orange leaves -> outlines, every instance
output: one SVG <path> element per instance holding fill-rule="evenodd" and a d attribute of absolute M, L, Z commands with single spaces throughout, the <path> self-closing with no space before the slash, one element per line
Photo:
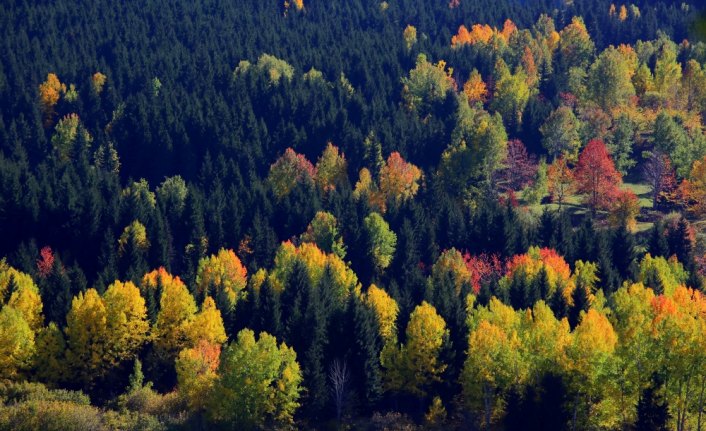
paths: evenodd
<path fill-rule="evenodd" d="M 493 37 L 500 37 L 506 44 L 512 35 L 517 31 L 517 27 L 511 20 L 507 19 L 504 24 L 502 30 L 499 30 L 486 24 L 475 24 L 472 26 L 470 32 L 463 24 L 459 28 L 457 34 L 453 36 L 451 42 L 453 47 L 469 44 L 471 45 L 479 43 L 488 44 Z"/>
<path fill-rule="evenodd" d="M 474 105 L 477 103 L 484 103 L 488 97 L 488 90 L 486 85 L 477 69 L 474 69 L 471 74 L 468 80 L 463 87 L 463 91 L 470 105 Z"/>
<path fill-rule="evenodd" d="M 379 175 L 380 181 L 380 191 L 387 201 L 391 201 L 397 203 L 410 199 L 417 193 L 419 187 L 418 183 L 422 176 L 421 170 L 416 166 L 405 161 L 398 152 L 392 152 L 388 158 L 386 163 L 382 168 Z"/>
<path fill-rule="evenodd" d="M 231 306 L 235 305 L 246 285 L 247 281 L 247 271 L 239 259 L 232 250 L 220 249 L 218 253 L 207 258 L 202 258 L 199 263 L 196 281 L 198 292 L 203 295 L 223 295 L 228 301 Z"/>
<path fill-rule="evenodd" d="M 561 206 L 563 203 L 565 198 L 573 193 L 575 189 L 575 180 L 573 172 L 568 166 L 564 157 L 559 157 L 549 166 L 547 170 L 548 190 L 552 200 L 557 202 Z"/>
<path fill-rule="evenodd" d="M 62 93 L 66 93 L 66 85 L 61 83 L 57 75 L 53 73 L 49 73 L 45 82 L 39 85 L 39 95 L 41 107 L 45 119 L 44 124 L 47 128 L 51 126 L 53 122 L 53 118 L 55 114 L 54 108 L 58 102 Z"/>
<path fill-rule="evenodd" d="M 379 175 L 379 187 L 375 182 L 370 171 L 366 168 L 360 169 L 359 180 L 356 184 L 353 195 L 355 199 L 366 198 L 371 206 L 384 214 L 388 204 L 399 204 L 414 197 L 419 189 L 419 182 L 422 178 L 422 171 L 416 166 L 405 161 L 398 152 L 392 152 L 385 163 L 380 169 Z"/>

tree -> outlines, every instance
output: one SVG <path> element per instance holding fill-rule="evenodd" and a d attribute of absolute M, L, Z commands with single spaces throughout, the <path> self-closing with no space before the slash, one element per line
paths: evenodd
<path fill-rule="evenodd" d="M 688 211 L 698 216 L 706 214 L 706 156 L 704 159 L 695 161 L 691 170 L 688 180 L 683 181 L 679 188 L 685 202 L 686 202 Z"/>
<path fill-rule="evenodd" d="M 76 155 L 74 146 L 80 137 L 82 142 L 87 145 L 93 140 L 87 130 L 81 126 L 79 118 L 77 114 L 73 113 L 62 118 L 55 127 L 55 132 L 51 140 L 53 147 L 58 159 L 62 162 L 66 162 Z"/>
<path fill-rule="evenodd" d="M 378 324 L 380 336 L 385 342 L 391 342 L 396 343 L 397 337 L 397 327 L 396 322 L 399 311 L 399 307 L 396 301 L 388 295 L 386 291 L 372 284 L 364 296 L 364 300 L 367 306 L 374 311 Z"/>
<path fill-rule="evenodd" d="M 109 338 L 107 323 L 107 312 L 105 303 L 95 289 L 90 289 L 72 299 L 71 308 L 66 318 L 67 326 L 65 330 L 67 346 L 66 358 L 68 364 L 72 371 L 73 378 L 85 387 L 90 387 L 94 381 L 105 373 L 106 369 L 108 354 L 105 341 Z"/>
<path fill-rule="evenodd" d="M 629 232 L 634 232 L 637 226 L 636 218 L 640 212 L 640 205 L 637 195 L 630 190 L 623 190 L 618 193 L 609 211 L 609 223 L 615 228 L 623 227 Z"/>
<path fill-rule="evenodd" d="M 488 90 L 486 85 L 477 69 L 473 69 L 468 79 L 463 87 L 463 91 L 468 101 L 469 105 L 473 106 L 479 104 L 485 103 L 488 97 Z"/>
<path fill-rule="evenodd" d="M 451 142 L 443 153 L 439 170 L 442 178 L 452 193 L 461 194 L 468 188 L 479 184 L 490 186 L 493 173 L 500 168 L 506 154 L 508 137 L 499 114 L 492 115 L 481 109 L 473 109 L 466 103 L 460 103 L 456 115 L 456 125 L 452 133 Z"/>
<path fill-rule="evenodd" d="M 534 178 L 536 171 L 536 163 L 528 154 L 525 146 L 519 139 L 513 139 L 508 142 L 507 147 L 507 154 L 504 163 L 504 167 L 500 172 L 501 181 L 505 184 L 504 188 L 509 190 L 518 191 L 531 183 Z"/>
<path fill-rule="evenodd" d="M 184 348 L 192 346 L 187 336 L 188 327 L 197 310 L 195 301 L 182 281 L 177 277 L 168 276 L 161 279 L 161 293 L 159 301 L 159 310 L 153 330 L 155 347 L 159 354 L 166 360 L 172 360 Z"/>
<path fill-rule="evenodd" d="M 440 359 L 440 355 L 442 348 L 447 341 L 449 335 L 444 319 L 438 315 L 434 307 L 424 301 L 412 311 L 406 330 L 406 344 L 399 346 L 392 344 L 387 344 L 384 348 L 380 358 L 382 366 L 387 370 L 385 375 L 387 388 L 395 392 L 403 392 L 418 396 L 424 396 L 427 392 L 429 385 L 440 380 L 446 366 Z"/>
<path fill-rule="evenodd" d="M 106 358 L 114 367 L 124 361 L 131 360 L 147 339 L 147 334 L 149 329 L 145 301 L 140 294 L 139 290 L 133 283 L 116 281 L 108 287 L 103 297 L 106 310 L 106 326 L 107 336 L 105 340 Z"/>
<path fill-rule="evenodd" d="M 637 407 L 637 420 L 635 425 L 637 429 L 655 431 L 668 431 L 671 417 L 668 405 L 662 394 L 663 384 L 658 376 L 654 375 L 650 385 L 642 391 Z"/>
<path fill-rule="evenodd" d="M 579 131 L 580 123 L 574 114 L 572 109 L 567 106 L 561 106 L 554 111 L 550 115 L 540 128 L 543 137 L 541 142 L 545 148 L 553 158 L 564 157 L 571 161 L 575 161 L 581 144 L 579 136 Z"/>
<path fill-rule="evenodd" d="M 415 196 L 419 187 L 418 183 L 422 176 L 421 170 L 414 165 L 405 161 L 398 152 L 392 152 L 388 158 L 385 164 L 381 169 L 379 175 L 379 189 L 384 199 L 388 202 L 398 204 Z"/>
<path fill-rule="evenodd" d="M 634 72 L 621 52 L 612 46 L 610 46 L 602 52 L 591 66 L 589 72 L 587 86 L 590 91 L 592 99 L 604 110 L 609 111 L 617 107 L 626 105 L 630 102 L 630 98 L 636 94 L 631 79 Z"/>
<path fill-rule="evenodd" d="M 351 377 L 346 361 L 342 361 L 336 358 L 329 368 L 329 379 L 331 386 L 331 390 L 336 410 L 336 418 L 340 423 L 345 403 L 348 395 L 348 387 L 350 383 Z"/>
<path fill-rule="evenodd" d="M 574 173 L 568 166 L 564 157 L 559 157 L 547 168 L 548 190 L 552 200 L 558 203 L 561 209 L 565 199 L 574 192 L 576 187 Z"/>
<path fill-rule="evenodd" d="M 4 305 L 0 311 L 0 376 L 4 379 L 18 379 L 24 373 L 29 371 L 32 366 L 35 353 L 35 334 L 23 316 L 19 311 L 8 305 Z"/>
<path fill-rule="evenodd" d="M 247 271 L 233 250 L 227 250 L 222 248 L 214 255 L 200 259 L 196 277 L 196 286 L 199 297 L 203 297 L 212 295 L 218 299 L 224 299 L 220 305 L 224 312 L 232 310 L 243 295 L 247 282 Z"/>
<path fill-rule="evenodd" d="M 616 165 L 616 169 L 623 175 L 627 174 L 629 169 L 635 166 L 636 162 L 632 155 L 633 144 L 635 140 L 636 130 L 636 126 L 630 118 L 626 115 L 622 114 L 617 117 L 610 132 L 610 136 L 607 143 L 607 147 Z"/>
<path fill-rule="evenodd" d="M 609 371 L 612 367 L 613 355 L 618 340 L 614 329 L 607 317 L 592 307 L 583 316 L 572 334 L 572 343 L 568 346 L 565 366 L 570 388 L 574 392 L 572 429 L 577 429 L 579 419 L 578 414 L 579 409 L 583 406 L 583 417 L 591 423 L 597 424 L 604 423 L 608 426 L 618 421 L 610 410 L 610 399 L 606 399 L 606 393 L 609 388 Z"/>
<path fill-rule="evenodd" d="M 202 339 L 196 346 L 182 350 L 179 354 L 176 360 L 176 367 L 179 393 L 187 402 L 190 409 L 198 414 L 202 412 L 207 406 L 208 400 L 212 395 L 213 389 L 218 378 L 217 371 L 221 352 L 221 348 L 220 344 L 214 344 Z"/>
<path fill-rule="evenodd" d="M 292 424 L 293 415 L 299 406 L 299 397 L 302 390 L 300 386 L 302 379 L 299 365 L 296 360 L 296 353 L 284 343 L 278 345 L 275 337 L 263 332 L 256 341 L 254 332 L 246 328 L 238 333 L 236 341 L 228 345 L 223 352 L 216 382 L 208 402 L 207 413 L 212 422 L 240 429 L 255 429 Z"/>
<path fill-rule="evenodd" d="M 390 228 L 387 222 L 378 213 L 372 212 L 364 220 L 364 224 L 368 239 L 368 253 L 372 260 L 375 267 L 380 270 L 387 268 L 390 264 L 395 251 L 397 240 L 397 236 Z"/>
<path fill-rule="evenodd" d="M 658 206 L 663 207 L 668 206 L 674 202 L 677 189 L 675 174 L 668 156 L 659 152 L 653 152 L 643 167 L 643 176 L 648 182 L 652 190 L 652 195 L 653 207 L 657 208 Z"/>
<path fill-rule="evenodd" d="M 495 70 L 496 77 L 495 90 L 491 104 L 492 108 L 501 114 L 509 130 L 518 131 L 522 123 L 522 115 L 529 100 L 531 94 L 531 90 L 527 84 L 528 80 L 527 75 L 524 70 L 520 67 L 514 74 L 509 71 L 503 60 L 498 60 Z"/>
<path fill-rule="evenodd" d="M 419 112 L 423 117 L 430 112 L 432 104 L 444 99 L 449 91 L 454 88 L 454 82 L 452 76 L 452 70 L 447 70 L 446 63 L 442 60 L 435 64 L 429 62 L 425 54 L 419 54 L 417 58 L 415 68 L 409 72 L 409 77 L 402 77 L 403 91 L 403 96 L 407 109 Z"/>
<path fill-rule="evenodd" d="M 585 201 L 595 215 L 596 209 L 607 209 L 618 193 L 622 178 L 620 174 L 615 168 L 612 160 L 609 155 L 603 142 L 598 140 L 591 140 L 584 149 L 581 154 L 576 168 L 575 175 L 579 192 L 586 194 Z"/>
<path fill-rule="evenodd" d="M 333 190 L 343 185 L 348 183 L 347 164 L 345 155 L 339 153 L 339 149 L 330 142 L 329 142 L 316 163 L 315 171 L 316 175 L 315 179 L 318 186 L 325 191 Z"/>
<path fill-rule="evenodd" d="M 225 342 L 227 339 L 226 333 L 220 311 L 216 307 L 214 300 L 210 296 L 205 298 L 201 306 L 201 310 L 187 324 L 185 330 L 186 337 L 191 346 L 195 346 L 202 341 L 206 341 L 210 344 L 219 345 Z"/>
<path fill-rule="evenodd" d="M 417 43 L 417 31 L 415 27 L 411 25 L 407 25 L 403 32 L 403 36 L 407 50 L 411 50 L 412 46 Z"/>
<path fill-rule="evenodd" d="M 270 167 L 268 178 L 268 183 L 270 184 L 275 195 L 280 199 L 289 194 L 296 184 L 314 180 L 316 177 L 316 168 L 308 161 L 304 155 L 298 154 L 291 148 L 287 148 L 284 154 L 276 161 Z"/>
<path fill-rule="evenodd" d="M 306 232 L 301 235 L 301 240 L 305 242 L 312 242 L 325 253 L 332 253 L 343 259 L 346 254 L 346 247 L 339 231 L 337 219 L 330 213 L 325 211 L 318 211 L 308 226 Z"/>
<path fill-rule="evenodd" d="M 56 74 L 52 73 L 48 73 L 47 78 L 39 87 L 39 96 L 41 108 L 44 115 L 44 124 L 46 128 L 50 127 L 54 120 L 55 108 L 62 94 L 66 92 L 66 85 L 61 83 Z"/>

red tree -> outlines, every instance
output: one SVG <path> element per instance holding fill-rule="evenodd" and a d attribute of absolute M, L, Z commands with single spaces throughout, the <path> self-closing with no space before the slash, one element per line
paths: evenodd
<path fill-rule="evenodd" d="M 593 213 L 598 209 L 607 209 L 619 192 L 619 187 L 622 181 L 622 176 L 615 168 L 614 164 L 604 144 L 601 140 L 591 140 L 580 154 L 578 163 L 575 172 L 575 176 L 579 192 L 587 195 L 585 201 Z"/>
<path fill-rule="evenodd" d="M 54 265 L 54 256 L 52 250 L 49 246 L 46 246 L 41 249 L 40 254 L 40 259 L 37 260 L 37 266 L 39 274 L 42 278 L 46 278 L 51 272 Z"/>

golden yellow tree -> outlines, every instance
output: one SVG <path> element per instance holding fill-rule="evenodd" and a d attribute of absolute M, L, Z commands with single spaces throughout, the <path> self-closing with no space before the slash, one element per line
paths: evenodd
<path fill-rule="evenodd" d="M 388 343 L 383 350 L 381 357 L 382 366 L 386 369 L 385 379 L 387 388 L 395 392 L 404 392 L 419 396 L 425 395 L 429 385 L 440 380 L 440 376 L 446 368 L 440 357 L 441 350 L 449 335 L 444 319 L 438 315 L 435 308 L 425 301 L 416 307 L 411 314 L 406 331 L 407 342 L 399 347 Z"/>

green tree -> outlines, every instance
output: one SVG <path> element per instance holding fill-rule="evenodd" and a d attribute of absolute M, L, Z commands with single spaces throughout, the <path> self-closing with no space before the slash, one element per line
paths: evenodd
<path fill-rule="evenodd" d="M 259 429 L 292 424 L 294 414 L 299 405 L 299 397 L 302 390 L 300 386 L 302 379 L 299 365 L 296 360 L 296 353 L 284 343 L 278 345 L 275 337 L 263 332 L 256 341 L 254 332 L 247 328 L 238 333 L 236 340 L 224 349 L 218 372 L 218 377 L 207 406 L 207 414 L 213 422 L 237 429 Z"/>
<path fill-rule="evenodd" d="M 390 228 L 388 224 L 379 213 L 372 212 L 364 220 L 364 224 L 368 240 L 368 253 L 372 260 L 374 265 L 378 270 L 382 270 L 388 267 L 392 260 L 394 254 L 397 241 L 397 236 Z"/>

